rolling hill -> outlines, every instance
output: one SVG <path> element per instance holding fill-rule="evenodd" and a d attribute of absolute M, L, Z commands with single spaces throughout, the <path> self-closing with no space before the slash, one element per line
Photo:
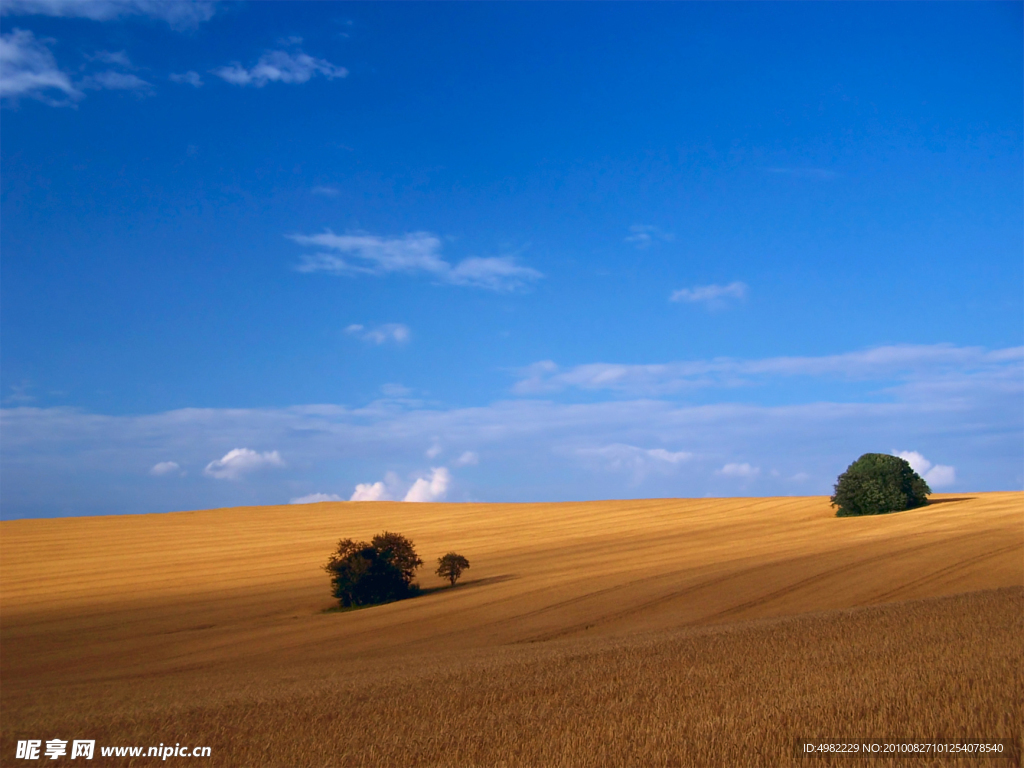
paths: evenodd
<path fill-rule="evenodd" d="M 937 495 L 928 507 L 880 517 L 836 519 L 827 498 L 671 499 L 547 504 L 464 504 L 338 503 L 211 510 L 154 515 L 0 522 L 0 698 L 4 723 L 0 762 L 7 765 L 17 739 L 96 738 L 98 744 L 206 744 L 212 749 L 209 765 L 767 765 L 807 762 L 792 756 L 795 738 L 1019 738 L 1024 594 L 1024 493 Z M 406 602 L 335 613 L 323 564 L 339 537 L 368 538 L 384 529 L 410 536 L 427 565 L 420 574 L 424 595 Z M 454 548 L 473 564 L 454 589 L 430 573 L 436 557 Z"/>

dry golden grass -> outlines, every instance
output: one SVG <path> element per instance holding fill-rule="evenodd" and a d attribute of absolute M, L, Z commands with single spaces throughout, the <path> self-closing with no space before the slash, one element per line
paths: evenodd
<path fill-rule="evenodd" d="M 10 764 L 16 738 L 96 738 L 99 744 L 201 743 L 214 749 L 209 765 L 772 765 L 809 762 L 791 757 L 795 737 L 920 738 L 1020 738 L 1024 562 L 1024 494 L 997 493 L 943 498 L 926 508 L 875 518 L 836 518 L 824 498 L 679 500 L 514 505 L 351 503 L 221 510 L 132 517 L 0 522 L 0 701 L 3 726 L 0 764 Z M 323 613 L 332 603 L 322 565 L 338 537 L 367 538 L 387 528 L 410 536 L 427 563 L 453 548 L 473 564 L 454 590 L 424 572 L 420 582 L 434 591 L 413 600 L 346 613 Z M 957 764 L 955 760 L 913 760 L 913 766 Z"/>

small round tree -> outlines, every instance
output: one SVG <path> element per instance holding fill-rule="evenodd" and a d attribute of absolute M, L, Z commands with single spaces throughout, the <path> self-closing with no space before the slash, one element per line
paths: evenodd
<path fill-rule="evenodd" d="M 451 585 L 453 586 L 464 570 L 470 567 L 468 560 L 464 557 L 454 552 L 450 552 L 442 557 L 438 558 L 438 567 L 435 573 L 439 576 L 450 580 Z"/>
<path fill-rule="evenodd" d="M 884 514 L 909 509 L 927 504 L 927 496 L 931 491 L 925 480 L 917 474 L 905 459 L 887 454 L 869 453 L 863 455 L 848 467 L 837 480 L 831 502 L 837 509 L 836 515 L 840 517 Z"/>
<path fill-rule="evenodd" d="M 385 603 L 408 597 L 416 592 L 417 588 L 412 582 L 415 569 L 423 563 L 416 554 L 412 542 L 399 534 L 386 532 L 375 536 L 370 543 L 348 539 L 341 540 L 324 568 L 331 576 L 332 593 L 342 607 L 348 607 Z"/>

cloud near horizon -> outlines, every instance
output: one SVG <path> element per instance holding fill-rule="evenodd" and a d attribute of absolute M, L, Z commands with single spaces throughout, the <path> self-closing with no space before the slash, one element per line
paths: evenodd
<path fill-rule="evenodd" d="M 701 496 L 723 492 L 762 495 L 799 493 L 828 495 L 837 476 L 864 452 L 888 452 L 891 446 L 922 445 L 945 462 L 924 469 L 937 487 L 980 491 L 1024 488 L 1024 349 L 995 350 L 935 345 L 887 347 L 823 357 L 690 361 L 703 377 L 709 369 L 722 378 L 706 386 L 728 387 L 737 371 L 758 381 L 783 381 L 794 375 L 819 377 L 819 388 L 807 401 L 772 405 L 738 402 L 690 404 L 650 396 L 652 386 L 665 387 L 679 371 L 659 371 L 654 380 L 635 380 L 605 401 L 559 402 L 528 397 L 453 409 L 388 396 L 357 408 L 330 404 L 240 409 L 191 408 L 136 416 L 104 415 L 70 408 L 21 405 L 0 409 L 0 457 L 6 475 L 0 489 L 0 508 L 4 517 L 163 511 L 278 502 L 293 487 L 335 487 L 389 466 L 411 473 L 423 462 L 423 451 L 443 437 L 445 444 L 488 456 L 488 469 L 459 482 L 459 500 L 524 501 L 618 498 L 636 495 L 636 485 L 644 496 Z M 206 473 L 177 480 L 153 496 L 150 469 L 171 455 L 182 466 L 208 466 Z M 412 487 L 390 471 L 381 483 L 360 483 L 357 498 L 404 499 Z M 271 444 L 290 459 L 287 468 L 253 451 L 206 463 L 227 441 L 236 445 Z M 858 400 L 845 383 L 830 401 L 827 386 L 833 379 L 876 381 Z M 445 485 L 442 475 L 408 474 L 424 491 Z M 209 483 L 210 473 L 238 476 L 255 467 L 275 470 L 246 473 L 244 483 Z M 41 498 L 38 487 L 53 491 Z"/>
<path fill-rule="evenodd" d="M 413 232 L 400 237 L 382 237 L 363 233 L 340 235 L 326 230 L 318 235 L 293 234 L 285 237 L 301 245 L 318 247 L 330 251 L 305 256 L 296 268 L 299 272 L 310 273 L 322 272 L 337 275 L 426 274 L 443 283 L 501 291 L 511 291 L 522 288 L 544 276 L 536 270 L 519 264 L 515 257 L 469 257 L 454 265 L 440 257 L 441 239 L 430 232 Z"/>
<path fill-rule="evenodd" d="M 447 493 L 451 480 L 450 472 L 445 467 L 431 468 L 431 473 L 429 477 L 416 479 L 412 486 L 408 491 L 403 499 L 404 502 L 434 502 L 443 500 Z"/>
<path fill-rule="evenodd" d="M 447 468 L 443 467 L 432 468 L 429 477 L 417 477 L 402 498 L 402 502 L 431 502 L 444 500 L 451 482 L 451 475 Z M 402 494 L 397 490 L 400 481 L 395 473 L 389 471 L 384 481 L 357 484 L 349 501 L 384 501 L 395 500 Z"/>
<path fill-rule="evenodd" d="M 760 475 L 760 468 L 745 462 L 743 463 L 727 463 L 715 473 L 727 477 L 746 479 L 751 479 Z"/>
<path fill-rule="evenodd" d="M 907 461 L 913 470 L 925 480 L 931 488 L 947 487 L 956 483 L 956 474 L 954 466 L 935 465 L 918 452 L 914 451 L 907 451 L 899 452 L 893 451 L 893 455 L 900 457 Z"/>
<path fill-rule="evenodd" d="M 305 496 L 293 498 L 289 501 L 289 504 L 305 504 L 327 502 L 339 502 L 344 500 L 339 496 L 334 494 L 312 493 Z"/>
<path fill-rule="evenodd" d="M 575 449 L 576 455 L 586 461 L 596 462 L 603 470 L 611 472 L 630 472 L 634 483 L 640 483 L 652 472 L 667 474 L 675 472 L 677 468 L 693 459 L 694 453 L 686 451 L 671 451 L 661 448 L 646 449 L 637 446 L 620 443 L 614 443 L 599 447 L 587 447 Z"/>

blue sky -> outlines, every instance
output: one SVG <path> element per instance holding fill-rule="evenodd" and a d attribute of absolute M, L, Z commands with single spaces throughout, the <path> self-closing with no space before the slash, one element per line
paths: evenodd
<path fill-rule="evenodd" d="M 1024 323 L 1021 3 L 629 4 L 160 3 L 153 0 L 5 0 L 0 19 L 0 343 L 0 514 L 3 518 L 148 512 L 322 498 L 519 501 L 670 496 L 828 494 L 837 474 L 864 451 L 902 452 L 941 491 L 1008 490 L 1024 487 Z"/>

